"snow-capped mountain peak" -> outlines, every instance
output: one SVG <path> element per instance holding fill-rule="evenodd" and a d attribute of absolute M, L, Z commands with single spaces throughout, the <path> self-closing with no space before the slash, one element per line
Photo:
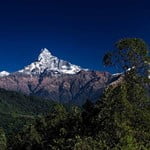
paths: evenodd
<path fill-rule="evenodd" d="M 43 48 L 45 49 L 42 49 L 40 54 L 38 58 L 38 61 L 48 61 L 52 58 L 54 57 L 51 53 L 47 48 Z"/>
<path fill-rule="evenodd" d="M 10 73 L 6 71 L 2 71 L 1 73 L 0 71 L 0 77 L 8 76 Z"/>
<path fill-rule="evenodd" d="M 49 50 L 45 48 L 43 50 L 42 48 L 40 55 L 38 57 L 37 61 L 36 61 L 32 63 L 28 66 L 23 69 L 18 71 L 18 72 L 27 74 L 32 75 L 40 75 L 42 73 L 46 72 L 51 73 L 56 76 L 56 75 L 65 74 L 75 74 L 82 70 L 85 70 L 80 67 L 81 66 L 74 65 L 66 61 L 60 59 L 55 56 L 53 56 Z"/>

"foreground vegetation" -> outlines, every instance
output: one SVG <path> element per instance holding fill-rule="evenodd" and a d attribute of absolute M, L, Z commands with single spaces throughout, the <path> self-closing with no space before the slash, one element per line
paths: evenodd
<path fill-rule="evenodd" d="M 51 111 L 51 110 L 55 104 L 54 102 L 49 100 L 49 101 L 39 98 L 31 96 L 27 96 L 23 94 L 11 91 L 7 91 L 3 89 L 0 89 L 0 126 L 4 129 L 5 133 L 7 136 L 7 138 L 12 138 L 13 134 L 16 134 L 16 132 L 20 131 L 20 130 L 25 124 L 29 123 L 34 122 L 34 121 L 38 115 L 42 115 L 46 114 Z M 2 132 L 2 129 L 1 130 Z"/>
<path fill-rule="evenodd" d="M 108 86 L 101 98 L 95 103 L 88 101 L 81 108 L 74 106 L 68 111 L 63 105 L 57 104 L 53 107 L 51 107 L 51 112 L 47 114 L 38 116 L 33 122 L 28 122 L 13 138 L 8 141 L 3 130 L 0 130 L 0 146 L 2 150 L 6 149 L 19 150 L 150 150 L 150 100 L 148 91 L 149 79 L 147 78 L 149 58 L 148 49 L 145 43 L 140 39 L 123 39 L 116 44 L 116 50 L 112 52 L 107 53 L 104 58 L 104 64 L 108 66 L 112 65 L 119 66 L 124 73 L 122 76 L 122 80 L 115 85 Z M 28 111 L 33 118 L 38 109 L 34 111 Z M 22 107 L 21 109 L 25 114 L 26 112 Z M 38 103 L 37 105 L 41 106 L 42 104 Z M 37 107 L 35 106 L 31 110 Z M 21 110 L 17 110 L 18 113 Z"/>

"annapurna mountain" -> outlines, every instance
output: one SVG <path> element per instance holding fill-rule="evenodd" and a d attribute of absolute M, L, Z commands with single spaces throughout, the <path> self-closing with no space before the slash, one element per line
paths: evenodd
<path fill-rule="evenodd" d="M 9 73 L 5 71 L 0 73 L 0 88 L 3 88 L 7 90 L 11 90 L 20 92 L 24 93 L 28 95 L 34 95 L 60 102 L 65 103 L 83 104 L 87 99 L 92 100 L 97 100 L 107 86 L 111 84 L 115 84 L 115 81 L 121 76 L 119 75 L 115 76 L 107 72 L 103 72 L 93 71 L 86 69 L 81 68 L 80 66 L 74 65 L 69 62 L 60 59 L 52 55 L 49 50 L 45 48 L 41 50 L 41 52 L 37 60 L 29 65 L 18 71 L 13 73 Z"/>

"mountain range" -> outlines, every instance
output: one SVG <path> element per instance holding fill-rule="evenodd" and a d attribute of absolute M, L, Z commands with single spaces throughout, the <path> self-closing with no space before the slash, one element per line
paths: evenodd
<path fill-rule="evenodd" d="M 71 103 L 80 105 L 84 103 L 87 99 L 92 100 L 97 100 L 100 96 L 106 87 L 114 83 L 119 79 L 121 74 L 113 75 L 108 72 L 90 71 L 92 70 L 82 68 L 82 67 L 72 64 L 69 62 L 58 58 L 52 54 L 47 48 L 42 49 L 37 61 L 34 62 L 20 70 L 12 73 L 5 71 L 0 72 L 0 88 L 8 90 L 21 92 L 28 95 L 40 96 L 46 99 L 51 99 L 63 103 Z"/>

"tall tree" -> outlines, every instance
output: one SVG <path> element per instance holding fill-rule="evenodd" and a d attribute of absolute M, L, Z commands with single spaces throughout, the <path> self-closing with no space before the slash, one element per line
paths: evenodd
<path fill-rule="evenodd" d="M 117 129 L 116 134 L 119 130 L 118 126 L 121 129 L 119 134 L 122 135 L 120 138 L 118 138 L 119 141 L 117 145 L 123 149 L 146 149 L 150 148 L 149 142 L 150 138 L 150 98 L 147 92 L 146 84 L 150 82 L 148 78 L 149 64 L 150 59 L 149 54 L 149 50 L 147 45 L 142 39 L 130 38 L 121 40 L 116 43 L 116 48 L 113 52 L 108 52 L 104 57 L 103 61 L 106 66 L 110 66 L 114 65 L 122 71 L 123 71 L 122 76 L 124 76 L 124 81 L 123 79 L 122 85 L 120 85 L 114 89 L 109 94 L 107 90 L 107 92 L 103 95 L 106 95 L 104 99 L 99 103 L 103 103 L 104 110 L 101 105 L 102 110 L 100 111 L 100 115 L 106 108 L 107 115 L 111 110 L 111 113 L 107 117 L 112 116 L 115 111 L 115 116 L 112 117 L 116 120 L 111 119 L 111 124 L 115 123 Z M 107 104 L 104 107 L 104 102 Z M 116 136 L 117 138 L 117 133 Z M 108 119 L 107 120 L 108 123 Z"/>

